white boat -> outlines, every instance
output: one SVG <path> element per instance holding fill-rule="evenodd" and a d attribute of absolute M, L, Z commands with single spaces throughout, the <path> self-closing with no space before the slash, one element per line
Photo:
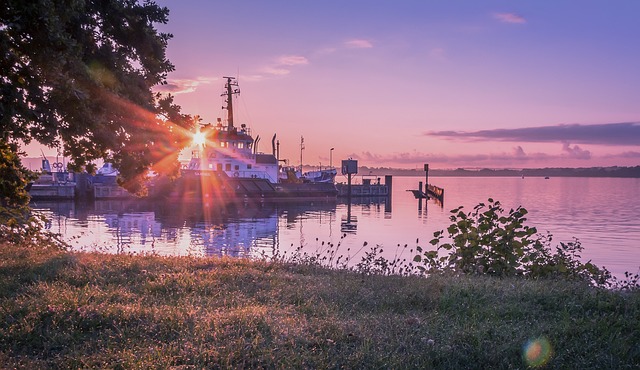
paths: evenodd
<path fill-rule="evenodd" d="M 96 171 L 96 174 L 99 175 L 113 177 L 117 177 L 119 173 L 117 169 L 114 168 L 112 163 L 108 162 L 105 162 L 101 168 Z"/>
<path fill-rule="evenodd" d="M 302 175 L 303 179 L 304 179 L 310 182 L 321 183 L 335 183 L 335 178 L 337 174 L 337 170 L 334 168 L 326 168 L 307 172 Z"/>

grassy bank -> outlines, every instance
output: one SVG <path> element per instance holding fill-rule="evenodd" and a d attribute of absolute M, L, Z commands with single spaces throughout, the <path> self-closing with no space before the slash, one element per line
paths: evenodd
<path fill-rule="evenodd" d="M 637 368 L 640 364 L 640 294 L 614 292 L 565 281 L 436 276 L 431 278 L 367 276 L 351 272 L 322 269 L 312 266 L 279 264 L 241 260 L 83 254 L 4 245 L 0 245 L 0 364 L 7 368 L 164 368 L 174 366 L 183 368 L 525 368 L 530 364 L 545 364 L 549 368 Z"/>

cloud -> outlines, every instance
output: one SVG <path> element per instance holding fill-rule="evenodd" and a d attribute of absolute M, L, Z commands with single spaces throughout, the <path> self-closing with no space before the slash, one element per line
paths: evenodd
<path fill-rule="evenodd" d="M 265 73 L 272 75 L 286 75 L 290 73 L 290 70 L 284 68 L 272 67 L 265 67 L 264 70 Z"/>
<path fill-rule="evenodd" d="M 372 48 L 373 46 L 372 42 L 368 40 L 362 39 L 352 39 L 344 42 L 344 45 L 348 48 L 360 48 L 358 49 L 365 48 Z"/>
<path fill-rule="evenodd" d="M 312 64 L 311 61 L 307 56 L 291 54 L 293 55 L 283 55 L 275 59 L 275 61 L 261 68 L 263 75 L 280 76 L 290 74 L 292 67 Z M 341 50 L 350 49 L 372 48 L 373 46 L 371 41 L 364 39 L 351 39 L 342 43 L 342 47 L 327 46 L 319 49 L 312 54 L 312 56 L 324 56 L 334 54 Z M 261 75 L 255 76 L 261 79 L 266 76 Z"/>
<path fill-rule="evenodd" d="M 494 13 L 493 16 L 496 19 L 504 23 L 517 24 L 523 24 L 527 22 L 526 19 L 519 15 L 512 13 Z"/>
<path fill-rule="evenodd" d="M 279 65 L 290 66 L 301 65 L 305 65 L 309 64 L 309 60 L 306 57 L 297 55 L 285 55 L 287 56 L 282 56 L 278 59 L 278 63 Z"/>
<path fill-rule="evenodd" d="M 640 122 L 628 122 L 624 123 L 612 123 L 589 125 L 574 124 L 508 129 L 497 129 L 466 132 L 462 131 L 433 131 L 423 133 L 428 136 L 442 137 L 446 139 L 458 139 L 475 141 L 484 140 L 515 142 L 560 142 L 616 146 L 631 146 L 640 145 Z"/>
<path fill-rule="evenodd" d="M 604 157 L 609 158 L 618 158 L 631 159 L 640 158 L 640 152 L 634 151 L 627 151 L 617 154 L 611 154 Z"/>
<path fill-rule="evenodd" d="M 417 163 L 438 163 L 461 164 L 477 166 L 480 165 L 494 165 L 502 163 L 504 165 L 522 164 L 530 162 L 541 161 L 547 161 L 551 159 L 562 158 L 567 158 L 560 155 L 553 155 L 542 153 L 538 153 L 526 154 L 524 150 L 521 146 L 517 146 L 510 152 L 495 153 L 465 154 L 457 155 L 414 152 L 405 152 L 382 155 L 369 152 L 355 153 L 351 154 L 350 157 L 372 163 L 390 163 L 404 165 L 414 165 Z"/>
<path fill-rule="evenodd" d="M 320 56 L 332 54 L 338 51 L 339 50 L 335 47 L 324 47 L 315 51 L 314 55 L 318 55 Z"/>
<path fill-rule="evenodd" d="M 578 145 L 571 147 L 569 143 L 564 143 L 563 146 L 562 150 L 566 153 L 567 153 L 569 158 L 585 160 L 591 159 L 591 155 L 590 151 L 581 149 Z"/>
<path fill-rule="evenodd" d="M 162 92 L 171 93 L 175 95 L 189 93 L 196 91 L 197 87 L 201 85 L 205 85 L 209 84 L 218 80 L 218 77 L 198 77 L 194 79 L 169 79 L 165 85 L 161 85 L 154 88 L 155 91 Z"/>
<path fill-rule="evenodd" d="M 523 148 L 521 146 L 517 146 L 517 147 L 513 149 L 514 157 L 518 158 L 522 158 L 526 157 L 526 155 Z"/>
<path fill-rule="evenodd" d="M 291 71 L 290 67 L 293 67 L 303 65 L 308 65 L 309 61 L 306 57 L 298 55 L 284 55 L 277 58 L 275 62 L 271 65 L 267 66 L 262 69 L 263 73 L 276 76 L 281 76 L 289 74 Z"/>

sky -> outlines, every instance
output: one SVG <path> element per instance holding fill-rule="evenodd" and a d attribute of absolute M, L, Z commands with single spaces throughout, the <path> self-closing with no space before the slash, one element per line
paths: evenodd
<path fill-rule="evenodd" d="M 246 123 L 261 139 L 258 151 L 271 152 L 271 138 L 275 133 L 280 143 L 280 156 L 297 165 L 300 160 L 300 138 L 304 137 L 303 163 L 311 165 L 336 165 L 341 159 L 354 158 L 362 165 L 377 167 L 422 168 L 425 162 L 432 168 L 500 168 L 640 166 L 640 0 L 603 1 L 585 0 L 534 1 L 328 0 L 243 0 L 217 1 L 157 0 L 157 4 L 170 8 L 169 24 L 157 26 L 161 31 L 174 34 L 166 51 L 176 70 L 169 75 L 168 84 L 157 90 L 174 94 L 184 113 L 198 115 L 207 123 L 226 116 L 222 108 L 223 76 L 237 76 L 241 93 L 235 104 L 235 124 Z"/>

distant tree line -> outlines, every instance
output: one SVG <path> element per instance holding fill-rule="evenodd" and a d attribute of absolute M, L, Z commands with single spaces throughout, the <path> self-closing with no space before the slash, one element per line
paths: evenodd
<path fill-rule="evenodd" d="M 454 169 L 433 169 L 429 171 L 429 176 L 470 177 L 548 177 L 603 177 L 626 178 L 640 178 L 640 166 L 630 167 L 621 167 L 616 166 L 612 167 L 569 168 L 547 168 L 525 169 L 466 169 L 462 168 Z M 377 176 L 384 175 L 407 176 L 423 176 L 425 172 L 421 169 L 402 169 L 386 167 L 374 167 L 360 166 L 358 171 L 360 175 L 367 175 L 369 174 Z"/>

